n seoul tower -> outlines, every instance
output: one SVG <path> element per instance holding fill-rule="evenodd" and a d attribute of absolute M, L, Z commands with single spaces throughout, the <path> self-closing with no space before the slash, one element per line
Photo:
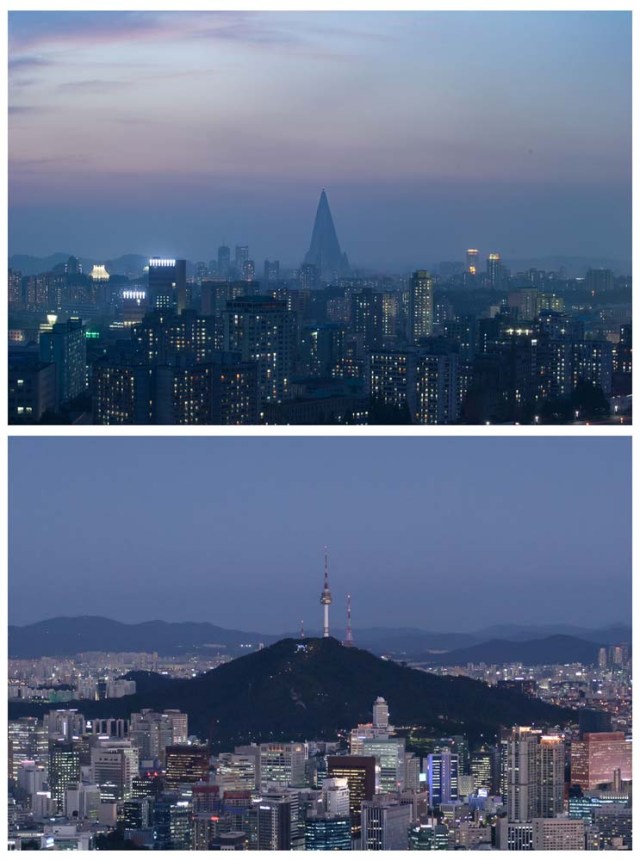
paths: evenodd
<path fill-rule="evenodd" d="M 324 567 L 324 585 L 320 601 L 324 608 L 323 637 L 329 637 L 329 606 L 332 602 L 332 598 L 328 581 L 328 563 L 327 554 L 325 548 Z"/>

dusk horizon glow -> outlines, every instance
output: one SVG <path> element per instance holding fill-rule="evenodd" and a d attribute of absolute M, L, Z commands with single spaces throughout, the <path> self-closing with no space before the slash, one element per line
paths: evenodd
<path fill-rule="evenodd" d="M 208 261 L 222 242 L 248 244 L 257 262 L 269 257 L 298 266 L 306 249 L 319 192 L 326 187 L 342 244 L 354 266 L 409 269 L 437 260 L 459 260 L 468 246 L 500 251 L 504 259 L 559 255 L 608 258 L 626 264 L 631 258 L 631 15 L 623 12 L 306 13 L 244 12 L 12 12 L 9 16 L 10 48 L 9 149 L 9 252 L 46 255 L 60 250 L 105 259 L 127 253 L 157 253 Z"/>

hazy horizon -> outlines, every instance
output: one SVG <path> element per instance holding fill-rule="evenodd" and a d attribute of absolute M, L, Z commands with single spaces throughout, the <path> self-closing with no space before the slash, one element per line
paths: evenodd
<path fill-rule="evenodd" d="M 591 631 L 616 627 L 631 627 L 631 620 L 615 619 L 607 622 L 599 622 L 588 625 L 576 625 L 561 622 L 551 623 L 510 624 L 506 622 L 482 626 L 474 629 L 462 630 L 440 628 L 436 625 L 424 627 L 393 625 L 369 625 L 365 623 L 352 626 L 354 632 L 366 630 L 420 631 L 427 633 L 442 634 L 476 634 L 499 627 L 514 628 L 534 628 L 541 631 L 550 627 L 556 628 L 563 626 Z M 43 623 L 60 618 L 76 619 L 81 618 L 103 618 L 123 625 L 135 625 L 155 623 L 180 624 L 209 624 L 222 629 L 227 629 L 226 625 L 218 621 L 201 620 L 197 622 L 190 619 L 172 620 L 157 618 L 141 618 L 137 620 L 125 620 L 93 613 L 87 613 L 70 616 L 63 614 L 35 619 L 21 623 L 9 622 L 9 626 L 21 628 Z M 295 630 L 250 631 L 230 625 L 229 630 L 240 630 L 245 633 L 257 633 L 271 636 L 296 634 Z M 322 638 L 322 625 L 307 627 L 305 622 L 305 637 Z M 342 629 L 338 623 L 330 635 L 338 640 L 342 639 Z"/>
<path fill-rule="evenodd" d="M 307 250 L 320 188 L 327 188 L 340 243 L 354 265 L 395 271 L 441 260 L 461 260 L 467 247 L 500 252 L 504 259 L 561 256 L 631 260 L 631 14 L 626 12 L 10 12 L 9 17 L 9 252 L 45 255 L 72 245 L 71 253 L 115 257 L 132 244 L 162 255 L 209 261 L 221 243 L 248 245 L 258 266 L 267 257 L 295 266 Z"/>

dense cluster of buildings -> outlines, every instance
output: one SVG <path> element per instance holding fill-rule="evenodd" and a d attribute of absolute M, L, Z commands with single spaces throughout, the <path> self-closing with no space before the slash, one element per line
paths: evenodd
<path fill-rule="evenodd" d="M 94 848 L 311 850 L 552 849 L 631 849 L 631 741 L 624 733 L 607 731 L 595 712 L 578 727 L 552 728 L 514 727 L 504 730 L 497 742 L 471 745 L 464 735 L 428 740 L 428 748 L 419 753 L 391 726 L 388 705 L 382 696 L 374 702 L 372 720 L 333 740 L 252 743 L 223 752 L 188 734 L 188 716 L 177 710 L 137 712 L 127 720 L 110 718 L 87 720 L 75 710 L 52 710 L 41 719 L 25 718 L 9 721 L 9 838 L 11 848 L 90 849 Z"/>
<path fill-rule="evenodd" d="M 74 700 L 90 700 L 111 699 L 136 693 L 136 680 L 124 678 L 129 672 L 144 671 L 158 673 L 171 678 L 190 678 L 215 668 L 231 659 L 227 653 L 217 651 L 212 654 L 190 654 L 175 656 L 160 656 L 156 653 L 138 652 L 88 652 L 62 658 L 44 657 L 36 659 L 10 659 L 8 675 L 8 697 L 10 701 L 59 703 Z"/>
<path fill-rule="evenodd" d="M 40 276 L 9 271 L 10 343 L 9 413 L 11 422 L 91 422 L 99 424 L 343 424 L 413 423 L 422 424 L 570 421 L 626 416 L 631 406 L 631 308 L 629 279 L 616 279 L 610 270 L 590 270 L 583 279 L 568 279 L 563 273 L 534 270 L 510 274 L 496 253 L 489 254 L 482 272 L 478 250 L 469 249 L 465 263 L 441 264 L 438 272 L 419 270 L 407 277 L 368 276 L 352 272 L 338 242 L 326 197 L 323 191 L 309 251 L 298 270 L 281 270 L 279 261 L 265 260 L 261 279 L 246 246 L 220 246 L 216 259 L 188 267 L 185 260 L 151 257 L 143 273 L 111 276 L 102 263 L 86 274 L 76 257 Z"/>

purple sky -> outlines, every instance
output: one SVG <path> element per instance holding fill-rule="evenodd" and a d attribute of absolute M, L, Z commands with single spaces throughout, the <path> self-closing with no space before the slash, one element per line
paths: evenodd
<path fill-rule="evenodd" d="M 306 250 L 320 188 L 327 188 L 341 242 L 354 264 L 403 267 L 462 257 L 466 247 L 501 251 L 505 258 L 560 254 L 630 260 L 631 138 L 631 13 L 485 13 L 11 12 L 9 17 L 10 43 L 9 147 L 10 163 L 10 253 L 46 254 L 61 250 L 102 259 L 131 251 L 210 259 L 223 238 L 232 245 L 248 243 L 259 266 L 266 255 L 297 266 Z"/>
<path fill-rule="evenodd" d="M 435 630 L 473 631 L 495 623 L 603 625 L 631 619 L 631 444 L 629 438 L 528 437 L 186 438 L 11 438 L 9 448 L 9 614 L 11 623 L 23 624 L 58 615 L 100 614 L 121 620 L 209 621 L 227 627 L 275 633 L 296 630 L 302 617 L 308 630 L 320 624 L 323 546 L 328 545 L 335 625 L 343 628 L 345 594 L 352 592 L 354 626 L 412 626 Z"/>

